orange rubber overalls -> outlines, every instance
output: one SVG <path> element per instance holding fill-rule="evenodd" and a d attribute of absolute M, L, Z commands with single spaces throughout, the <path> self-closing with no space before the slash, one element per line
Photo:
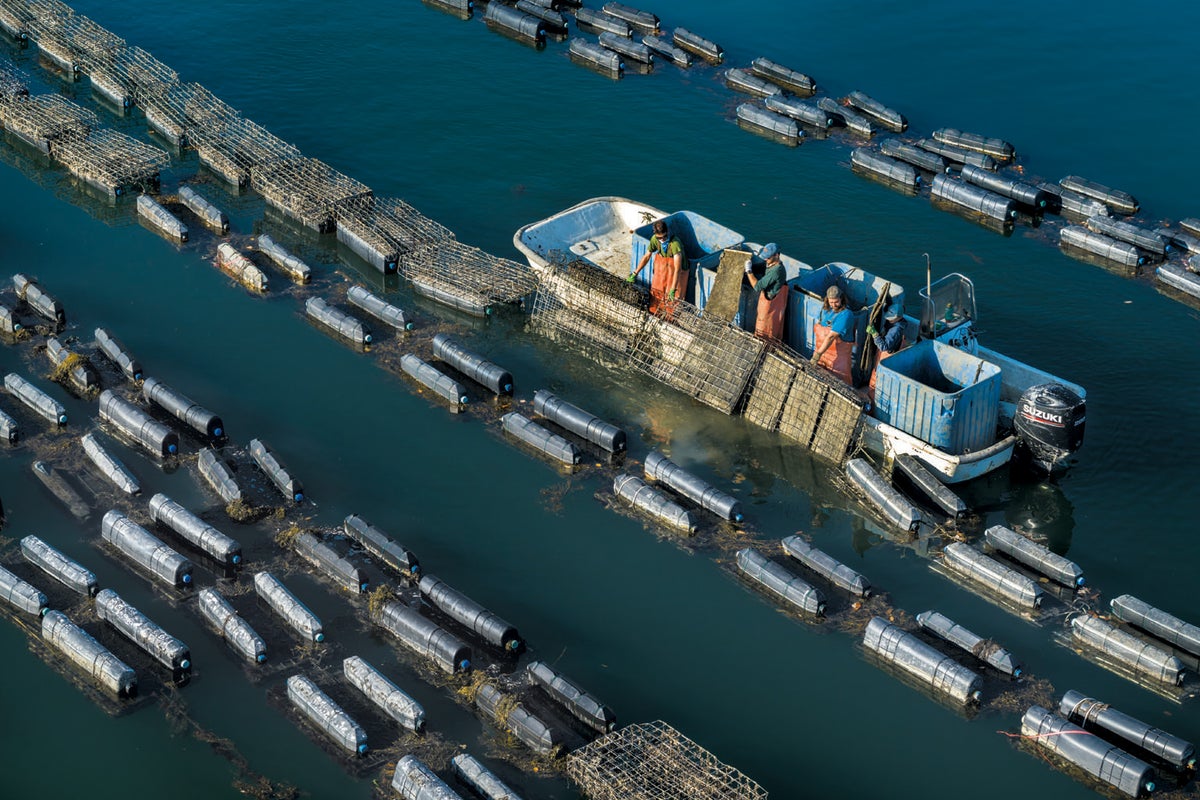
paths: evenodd
<path fill-rule="evenodd" d="M 820 365 L 831 371 L 848 384 L 852 384 L 851 361 L 854 342 L 839 339 L 826 349 L 820 360 Z M 820 350 L 834 333 L 832 325 L 839 314 L 853 315 L 848 309 L 844 308 L 838 311 L 823 310 L 813 324 L 815 350 Z"/>

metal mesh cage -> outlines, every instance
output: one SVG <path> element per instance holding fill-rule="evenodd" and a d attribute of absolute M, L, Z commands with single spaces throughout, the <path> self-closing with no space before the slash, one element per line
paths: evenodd
<path fill-rule="evenodd" d="M 336 208 L 349 202 L 360 201 L 372 192 L 366 185 L 339 172 L 315 158 L 294 157 L 263 164 L 251 168 L 251 186 L 263 196 L 269 203 L 306 226 L 325 233 L 334 228 L 334 216 Z"/>
<path fill-rule="evenodd" d="M 19 71 L 15 67 L 5 63 L 0 63 L 0 103 L 6 103 L 28 95 L 28 88 Z"/>
<path fill-rule="evenodd" d="M 459 290 L 499 302 L 512 303 L 531 293 L 536 285 L 536 280 L 531 270 L 526 266 L 510 260 L 501 258 L 453 239 L 440 242 L 431 254 L 434 263 L 424 262 L 409 269 L 406 273 L 411 279 L 428 279 L 431 269 L 437 272 L 440 279 Z"/>
<path fill-rule="evenodd" d="M 568 755 L 566 761 L 567 774 L 594 800 L 758 800 L 767 798 L 767 792 L 754 781 L 739 771 L 721 762 L 709 752 L 663 721 L 631 725 L 602 737 Z"/>
<path fill-rule="evenodd" d="M 97 115 L 59 95 L 33 95 L 10 103 L 0 104 L 0 120 L 5 128 L 48 152 L 51 141 L 60 141 L 72 138 L 84 138 L 97 122 Z"/>
<path fill-rule="evenodd" d="M 779 352 L 769 352 L 764 358 L 762 365 L 754 378 L 743 415 L 751 422 L 768 430 L 774 430 L 779 426 L 781 413 L 790 391 L 794 377 L 798 369 L 798 359 L 789 357 Z"/>
<path fill-rule="evenodd" d="M 118 132 L 106 129 L 96 129 L 85 138 L 68 139 L 55 147 L 55 158 L 74 174 L 88 181 L 112 190 L 125 186 L 146 184 L 154 181 L 160 171 L 170 163 L 170 156 L 164 151 Z"/>
<path fill-rule="evenodd" d="M 704 318 L 696 307 L 680 300 L 664 304 L 658 316 L 649 318 L 640 335 L 634 340 L 630 360 L 632 366 L 703 403 L 729 414 L 734 412 L 767 343 L 723 321 Z"/>

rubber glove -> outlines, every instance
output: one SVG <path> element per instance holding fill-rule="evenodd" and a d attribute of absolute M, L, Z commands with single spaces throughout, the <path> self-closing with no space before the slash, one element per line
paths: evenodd
<path fill-rule="evenodd" d="M 671 299 L 675 299 L 676 290 L 675 289 L 671 289 L 668 293 L 668 298 Z"/>
<path fill-rule="evenodd" d="M 810 363 L 815 365 L 819 364 L 820 360 L 820 355 L 814 353 L 810 359 Z"/>
<path fill-rule="evenodd" d="M 866 330 L 867 334 L 873 337 L 877 335 L 877 331 L 872 324 L 867 326 Z"/>
<path fill-rule="evenodd" d="M 632 273 L 627 276 L 626 281 L 627 282 L 632 284 L 635 280 L 635 274 Z"/>

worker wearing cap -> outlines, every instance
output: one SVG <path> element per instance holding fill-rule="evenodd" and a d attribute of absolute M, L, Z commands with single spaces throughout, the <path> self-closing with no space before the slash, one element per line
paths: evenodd
<path fill-rule="evenodd" d="M 755 335 L 761 338 L 778 341 L 783 339 L 785 313 L 787 305 L 788 288 L 786 275 L 777 244 L 769 243 L 760 250 L 758 256 L 764 261 L 766 269 L 762 278 L 755 281 L 750 260 L 746 263 L 745 272 L 754 291 L 759 293 L 756 318 Z"/>
<path fill-rule="evenodd" d="M 875 395 L 876 375 L 879 363 L 907 346 L 905 335 L 905 327 L 902 311 L 897 307 L 889 307 L 883 316 L 882 330 L 876 330 L 873 325 L 868 325 L 867 333 L 872 339 L 876 348 L 875 364 L 868 383 L 870 400 L 874 403 Z"/>
<path fill-rule="evenodd" d="M 852 384 L 851 359 L 854 342 L 854 315 L 846 306 L 842 290 L 836 285 L 831 285 L 826 291 L 821 310 L 813 324 L 814 338 L 814 351 L 811 361 L 828 369 L 848 384 Z"/>
<path fill-rule="evenodd" d="M 670 234 L 667 223 L 663 220 L 658 220 L 653 225 L 654 233 L 650 239 L 647 251 L 642 257 L 633 273 L 627 279 L 630 283 L 634 280 L 652 257 L 653 259 L 649 309 L 650 313 L 656 313 L 665 300 L 685 299 L 688 278 L 690 271 L 686 262 L 682 243 L 678 237 Z"/>

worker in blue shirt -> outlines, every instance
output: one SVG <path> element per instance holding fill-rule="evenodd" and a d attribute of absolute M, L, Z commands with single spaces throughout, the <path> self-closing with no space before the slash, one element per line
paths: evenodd
<path fill-rule="evenodd" d="M 904 322 L 902 311 L 897 307 L 890 307 L 884 314 L 882 322 L 882 330 L 875 329 L 873 325 L 868 325 L 867 333 L 872 339 L 876 348 L 875 362 L 868 385 L 870 398 L 873 404 L 875 397 L 876 373 L 880 362 L 907 346 L 905 334 L 906 326 Z"/>

